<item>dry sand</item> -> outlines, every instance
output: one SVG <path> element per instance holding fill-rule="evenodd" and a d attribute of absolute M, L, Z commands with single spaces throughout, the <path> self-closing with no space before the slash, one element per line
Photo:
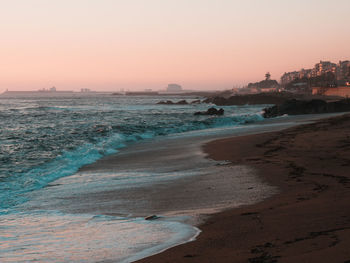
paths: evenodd
<path fill-rule="evenodd" d="M 316 123 L 303 125 L 278 132 L 260 134 L 213 141 L 206 145 L 204 149 L 214 160 L 229 160 L 232 165 L 247 165 L 256 169 L 263 180 L 271 185 L 279 187 L 280 193 L 260 203 L 218 213 L 212 216 L 203 224 L 198 227 L 203 231 L 196 241 L 172 248 L 164 252 L 142 260 L 138 262 L 242 262 L 261 263 L 284 262 L 335 262 L 350 263 L 350 114 L 320 121 Z"/>

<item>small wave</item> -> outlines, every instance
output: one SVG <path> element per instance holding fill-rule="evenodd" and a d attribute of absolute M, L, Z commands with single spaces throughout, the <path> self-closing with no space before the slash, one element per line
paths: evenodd
<path fill-rule="evenodd" d="M 82 166 L 93 163 L 104 156 L 110 154 L 117 153 L 119 148 L 125 147 L 125 140 L 123 136 L 119 134 L 115 134 L 105 141 L 101 141 L 94 145 L 92 144 L 86 144 L 77 148 L 73 151 L 65 151 L 53 160 L 37 167 L 36 167 L 25 173 L 11 178 L 11 180 L 0 186 L 1 192 L 0 191 L 1 208 L 6 209 L 22 203 L 26 201 L 25 193 L 42 188 L 56 179 L 76 173 Z"/>

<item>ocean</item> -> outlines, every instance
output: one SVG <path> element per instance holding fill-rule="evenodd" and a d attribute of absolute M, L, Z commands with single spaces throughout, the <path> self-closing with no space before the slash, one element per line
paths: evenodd
<path fill-rule="evenodd" d="M 197 228 L 176 220 L 162 220 L 148 221 L 141 217 L 127 215 L 127 210 L 120 211 L 115 207 L 107 214 L 108 206 L 101 204 L 101 213 L 79 209 L 79 203 L 67 210 L 62 203 L 64 199 L 63 193 L 73 196 L 93 192 L 99 187 L 126 188 L 147 182 L 148 186 L 163 179 L 165 174 L 145 172 L 133 168 L 132 161 L 117 177 L 118 169 L 114 167 L 113 176 L 107 172 L 90 174 L 78 172 L 83 168 L 109 156 L 117 155 L 129 148 L 144 144 L 148 147 L 152 147 L 152 143 L 172 137 L 182 138 L 207 133 L 215 134 L 225 129 L 235 129 L 249 124 L 263 121 L 262 110 L 266 105 L 246 106 L 224 106 L 224 116 L 194 116 L 194 111 L 207 111 L 209 104 L 161 105 L 156 103 L 162 100 L 178 101 L 186 98 L 187 102 L 196 101 L 197 97 L 127 96 L 97 95 L 96 96 L 58 97 L 46 97 L 42 98 L 24 97 L 0 98 L 0 256 L 0 262 L 129 262 L 156 253 L 174 245 L 192 240 L 200 232 Z M 183 176 L 181 169 L 171 175 L 176 178 Z M 61 185 L 59 191 L 54 185 Z"/>

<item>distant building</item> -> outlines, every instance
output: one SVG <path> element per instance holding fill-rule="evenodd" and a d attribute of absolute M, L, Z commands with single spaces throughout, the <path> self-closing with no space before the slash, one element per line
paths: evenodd
<path fill-rule="evenodd" d="M 310 78 L 312 75 L 312 69 L 301 69 L 299 72 L 299 79 L 306 78 Z"/>
<path fill-rule="evenodd" d="M 57 92 L 56 86 L 55 88 L 54 86 L 49 89 L 44 89 L 46 88 L 40 89 L 37 91 L 39 92 Z"/>
<path fill-rule="evenodd" d="M 247 88 L 249 87 L 244 87 L 240 88 L 233 88 L 232 90 L 232 94 L 239 95 L 237 94 L 241 95 L 250 94 L 255 94 L 260 92 L 261 91 L 254 87 Z"/>
<path fill-rule="evenodd" d="M 182 90 L 182 89 L 181 85 L 175 84 L 168 84 L 167 88 L 166 89 L 167 92 L 181 92 Z"/>
<path fill-rule="evenodd" d="M 60 91 L 48 89 L 41 89 L 37 91 L 10 91 L 7 89 L 4 93 L 0 94 L 0 96 L 28 96 L 32 97 L 37 96 L 42 96 L 46 97 L 55 96 L 62 96 L 69 95 L 74 93 L 74 91 Z"/>
<path fill-rule="evenodd" d="M 299 73 L 298 71 L 295 71 L 291 72 L 286 72 L 282 75 L 281 80 L 281 84 L 284 85 L 285 85 L 293 81 L 298 78 L 299 78 Z"/>
<path fill-rule="evenodd" d="M 327 73 L 332 73 L 335 75 L 339 72 L 338 67 L 339 69 L 339 65 L 336 64 L 329 61 L 321 61 L 315 65 L 313 69 L 302 69 L 299 71 L 287 72 L 282 75 L 281 80 L 281 84 L 284 86 L 298 79 L 313 78 L 321 76 Z"/>
<path fill-rule="evenodd" d="M 349 84 L 346 84 L 350 82 L 350 61 L 346 60 L 348 61 L 339 61 L 339 63 L 337 67 L 336 77 L 339 85 L 347 85 Z"/>
<path fill-rule="evenodd" d="M 85 93 L 91 92 L 91 90 L 87 88 L 82 88 L 80 91 L 80 92 Z"/>
<path fill-rule="evenodd" d="M 312 87 L 319 87 L 332 88 L 341 86 L 342 87 L 347 86 L 350 81 L 350 60 L 341 61 L 337 64 L 333 63 L 329 61 L 321 61 L 315 64 L 314 68 L 310 69 L 302 69 L 299 71 L 287 72 L 282 75 L 281 80 L 281 84 L 284 89 L 292 92 L 305 93 L 317 92 L 320 93 L 316 89 L 312 91 Z"/>
<path fill-rule="evenodd" d="M 64 92 L 68 93 L 66 92 L 70 93 L 74 91 L 58 91 L 54 85 L 53 87 L 49 88 L 43 88 L 38 90 L 37 92 L 42 92 L 47 93 L 45 92 L 51 93 L 55 93 L 60 92 L 60 93 Z"/>
<path fill-rule="evenodd" d="M 337 65 L 334 63 L 329 62 L 331 61 L 320 61 L 320 63 L 315 64 L 316 75 L 319 76 L 320 76 L 328 72 L 332 72 L 332 73 L 336 74 Z"/>

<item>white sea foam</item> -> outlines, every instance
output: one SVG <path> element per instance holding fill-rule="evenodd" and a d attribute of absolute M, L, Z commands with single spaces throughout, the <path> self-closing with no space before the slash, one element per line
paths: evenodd
<path fill-rule="evenodd" d="M 178 222 L 161 220 L 153 221 L 147 221 L 142 218 L 124 218 L 108 216 L 97 216 L 85 214 L 73 215 L 43 211 L 32 213 L 17 213 L 2 216 L 0 220 L 0 262 L 98 262 L 102 261 L 129 262 L 159 252 L 176 244 L 183 243 L 194 238 L 200 231 L 195 228 Z"/>
<path fill-rule="evenodd" d="M 40 189 L 56 179 L 74 174 L 82 166 L 92 163 L 105 156 L 116 153 L 119 149 L 132 143 L 173 134 L 181 134 L 185 132 L 195 131 L 238 126 L 246 123 L 259 121 L 263 119 L 260 113 L 262 106 L 225 106 L 225 116 L 193 116 L 194 111 L 205 110 L 209 107 L 205 104 L 197 105 L 159 105 L 155 103 L 162 98 L 124 98 L 102 97 L 80 98 L 32 98 L 9 98 L 1 101 L 0 121 L 7 124 L 0 129 L 0 140 L 1 144 L 0 153 L 0 200 L 0 214 L 5 212 L 12 207 L 27 201 L 23 194 Z"/>

